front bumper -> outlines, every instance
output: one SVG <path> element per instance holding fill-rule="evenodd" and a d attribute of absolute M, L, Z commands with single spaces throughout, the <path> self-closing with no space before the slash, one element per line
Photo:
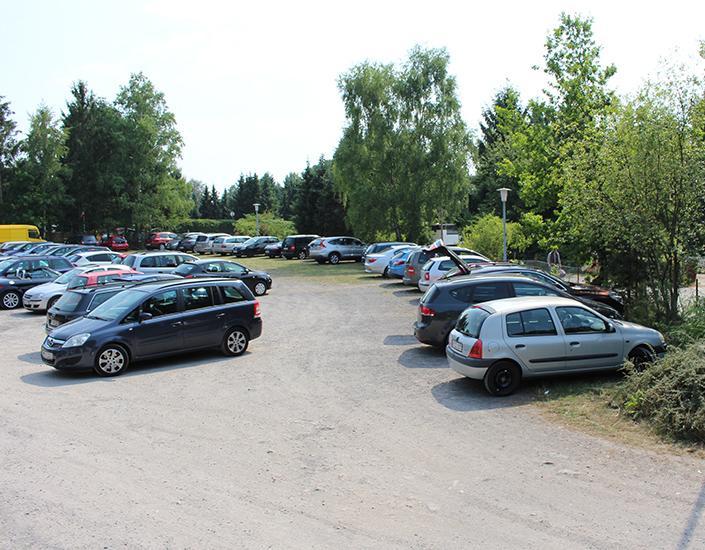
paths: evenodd
<path fill-rule="evenodd" d="M 48 338 L 42 343 L 41 352 L 42 362 L 59 370 L 83 370 L 92 368 L 95 361 L 95 350 L 89 346 L 85 346 L 66 348 L 62 348 L 61 345 L 52 345 L 48 343 Z"/>
<path fill-rule="evenodd" d="M 449 346 L 446 346 L 446 354 L 448 361 L 450 367 L 458 373 L 471 379 L 482 380 L 492 363 L 492 360 L 471 358 L 460 354 Z"/>
<path fill-rule="evenodd" d="M 43 298 L 28 298 L 25 293 L 23 296 L 22 303 L 24 308 L 30 311 L 46 311 L 47 307 L 48 300 Z"/>

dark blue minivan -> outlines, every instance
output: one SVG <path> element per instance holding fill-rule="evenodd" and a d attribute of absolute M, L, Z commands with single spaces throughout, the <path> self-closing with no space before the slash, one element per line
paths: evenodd
<path fill-rule="evenodd" d="M 124 373 L 130 362 L 207 348 L 220 348 L 226 355 L 237 356 L 245 352 L 250 340 L 260 336 L 262 329 L 259 303 L 245 284 L 240 281 L 217 279 L 180 281 L 145 284 L 124 291 L 109 299 L 85 316 L 58 327 L 45 339 L 40 354 L 45 363 L 59 370 L 92 369 L 101 376 L 114 376 Z"/>

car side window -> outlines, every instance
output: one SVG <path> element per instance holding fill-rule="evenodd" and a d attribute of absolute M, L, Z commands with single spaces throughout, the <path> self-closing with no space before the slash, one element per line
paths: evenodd
<path fill-rule="evenodd" d="M 444 260 L 439 263 L 437 270 L 440 271 L 448 271 L 456 265 L 451 261 L 453 260 Z"/>
<path fill-rule="evenodd" d="M 176 259 L 174 255 L 164 255 L 157 257 L 158 265 L 160 267 L 177 267 L 177 263 Z"/>
<path fill-rule="evenodd" d="M 448 293 L 455 299 L 463 303 L 469 304 L 472 303 L 473 290 L 472 286 L 465 286 L 467 287 L 455 288 Z"/>
<path fill-rule="evenodd" d="M 186 288 L 181 290 L 183 298 L 185 310 L 191 310 L 209 307 L 213 305 L 214 301 L 213 300 L 212 287 L 202 286 L 200 287 L 194 287 Z"/>
<path fill-rule="evenodd" d="M 221 265 L 223 265 L 223 271 L 227 272 L 240 274 L 244 273 L 244 267 L 239 265 L 240 264 L 225 262 Z"/>
<path fill-rule="evenodd" d="M 530 296 L 561 296 L 558 292 L 547 288 L 543 286 L 527 282 L 525 283 L 512 283 L 513 285 L 515 296 L 519 297 Z"/>
<path fill-rule="evenodd" d="M 241 293 L 233 286 L 222 286 L 220 288 L 222 293 L 223 301 L 225 304 L 238 302 L 245 301 L 245 299 Z"/>
<path fill-rule="evenodd" d="M 473 286 L 473 303 L 479 303 L 510 297 L 505 283 L 484 283 Z"/>
<path fill-rule="evenodd" d="M 150 314 L 154 317 L 175 313 L 178 311 L 177 292 L 176 290 L 169 290 L 157 294 L 151 297 L 144 302 L 142 306 L 142 311 Z"/>
<path fill-rule="evenodd" d="M 604 332 L 608 331 L 608 326 L 606 322 L 594 314 L 580 307 L 557 307 L 556 310 L 559 320 L 566 334 Z"/>
<path fill-rule="evenodd" d="M 505 321 L 508 337 L 524 336 L 557 335 L 556 329 L 548 309 L 541 308 L 516 313 L 508 314 Z"/>
<path fill-rule="evenodd" d="M 187 256 L 181 255 L 177 255 L 175 256 L 177 264 L 181 265 L 183 263 L 190 262 L 188 261 L 193 261 L 193 259 Z"/>
<path fill-rule="evenodd" d="M 89 311 L 93 310 L 99 305 L 106 301 L 110 298 L 114 296 L 118 292 L 105 292 L 101 293 L 95 294 L 87 309 Z"/>
<path fill-rule="evenodd" d="M 204 266 L 204 271 L 208 273 L 218 273 L 223 271 L 220 262 L 210 262 Z"/>
<path fill-rule="evenodd" d="M 143 257 L 140 263 L 139 267 L 144 268 L 149 268 L 156 267 L 156 260 L 154 256 L 146 256 L 148 257 Z"/>

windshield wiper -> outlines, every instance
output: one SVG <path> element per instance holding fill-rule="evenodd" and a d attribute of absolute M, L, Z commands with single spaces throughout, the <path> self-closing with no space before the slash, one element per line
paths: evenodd
<path fill-rule="evenodd" d="M 91 315 L 86 315 L 85 318 L 98 320 L 105 321 L 110 321 L 110 319 L 104 318 L 99 316 Z"/>

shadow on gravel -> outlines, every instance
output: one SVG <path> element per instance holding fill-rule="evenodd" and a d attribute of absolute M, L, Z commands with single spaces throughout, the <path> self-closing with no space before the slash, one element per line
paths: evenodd
<path fill-rule="evenodd" d="M 40 352 L 31 352 L 33 353 L 28 353 L 17 356 L 17 360 L 18 359 L 23 362 L 36 365 L 43 365 L 43 362 L 41 358 Z"/>
<path fill-rule="evenodd" d="M 43 387 L 57 387 L 98 382 L 114 382 L 135 376 L 154 374 L 191 367 L 202 367 L 204 370 L 211 366 L 230 361 L 235 361 L 250 354 L 250 352 L 246 352 L 243 356 L 237 358 L 224 356 L 216 351 L 211 352 L 197 352 L 184 354 L 176 357 L 144 361 L 132 364 L 124 374 L 117 377 L 100 377 L 91 370 L 87 370 L 82 372 L 58 371 L 46 365 L 46 370 L 32 373 L 22 376 L 21 380 L 28 384 Z"/>
<path fill-rule="evenodd" d="M 693 536 L 697 528 L 704 509 L 705 509 L 705 482 L 701 488 L 698 496 L 694 504 L 684 530 L 677 546 L 677 550 L 685 550 L 690 547 L 690 543 L 693 542 Z"/>
<path fill-rule="evenodd" d="M 444 350 L 425 346 L 423 347 L 417 347 L 405 350 L 399 357 L 398 363 L 407 368 L 448 368 L 448 366 Z"/>
<path fill-rule="evenodd" d="M 465 412 L 504 408 L 526 404 L 532 400 L 530 393 L 522 391 L 507 397 L 493 397 L 486 392 L 481 381 L 472 380 L 465 377 L 456 379 L 438 384 L 431 389 L 432 394 L 438 403 L 451 410 Z"/>
<path fill-rule="evenodd" d="M 415 288 L 406 288 L 401 290 L 397 290 L 392 293 L 393 295 L 398 297 L 407 298 L 412 295 L 416 295 L 420 296 L 420 295 L 419 291 Z"/>
<path fill-rule="evenodd" d="M 401 284 L 401 280 L 391 280 L 393 281 L 386 282 L 379 284 L 380 288 L 399 288 Z"/>
<path fill-rule="evenodd" d="M 384 338 L 383 345 L 396 346 L 402 346 L 418 344 L 416 338 L 412 335 L 389 335 Z"/>
<path fill-rule="evenodd" d="M 420 298 L 415 298 L 411 300 L 410 299 L 408 303 L 411 305 L 418 306 L 420 302 Z"/>

